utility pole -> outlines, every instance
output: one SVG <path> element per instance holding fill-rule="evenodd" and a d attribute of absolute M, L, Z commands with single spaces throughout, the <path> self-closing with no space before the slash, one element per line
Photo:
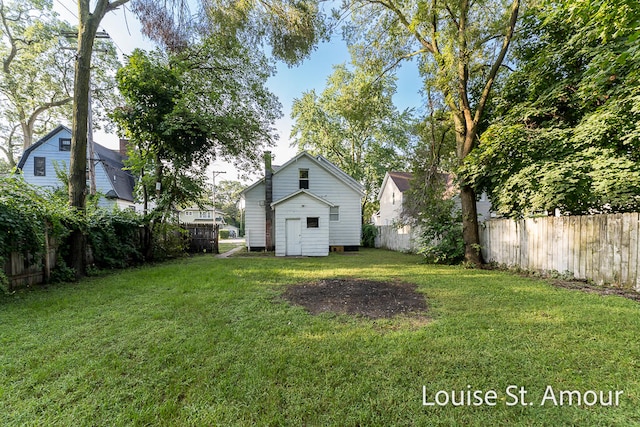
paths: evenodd
<path fill-rule="evenodd" d="M 216 209 L 215 202 L 216 204 L 215 195 L 216 191 L 215 184 L 215 179 L 218 175 L 226 173 L 225 171 L 215 171 L 215 169 L 212 173 L 213 182 L 212 189 L 212 206 L 213 210 L 212 214 L 214 239 L 213 240 L 213 254 L 219 254 L 219 224 L 217 224 L 216 215 Z"/>
<path fill-rule="evenodd" d="M 89 187 L 91 196 L 97 194 L 95 170 L 96 160 L 95 155 L 93 135 L 93 127 L 92 123 L 93 119 L 92 112 L 92 99 L 91 90 L 89 90 L 88 99 L 88 107 L 87 134 L 88 163 L 87 165 L 88 169 L 90 186 Z M 78 31 L 65 31 L 61 33 L 64 37 L 71 38 L 78 38 Z M 98 31 L 95 36 L 96 39 L 111 39 L 108 33 L 104 31 Z M 76 48 L 64 47 L 61 49 L 70 50 L 76 50 Z M 106 52 L 106 49 L 92 49 L 95 51 Z"/>

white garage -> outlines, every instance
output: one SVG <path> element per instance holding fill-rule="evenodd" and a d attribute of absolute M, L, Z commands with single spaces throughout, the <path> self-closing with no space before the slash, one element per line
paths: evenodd
<path fill-rule="evenodd" d="M 327 256 L 329 252 L 329 228 L 330 208 L 335 205 L 307 191 L 302 189 L 272 203 L 275 215 L 275 238 L 276 256 Z"/>

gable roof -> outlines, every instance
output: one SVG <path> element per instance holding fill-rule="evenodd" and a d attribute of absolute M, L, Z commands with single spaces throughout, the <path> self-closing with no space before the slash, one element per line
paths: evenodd
<path fill-rule="evenodd" d="M 274 207 L 279 204 L 288 200 L 296 197 L 304 193 L 312 198 L 325 204 L 331 207 L 335 207 L 334 204 L 318 196 L 305 189 L 301 189 L 282 198 L 272 203 L 271 206 Z"/>
<path fill-rule="evenodd" d="M 412 173 L 408 172 L 400 172 L 394 171 L 388 173 L 390 178 L 391 178 L 397 187 L 399 191 L 403 193 L 411 188 L 411 184 L 410 182 L 413 177 Z"/>
<path fill-rule="evenodd" d="M 361 184 L 324 157 L 320 155 L 314 156 L 304 150 L 282 165 L 272 173 L 275 175 L 285 169 L 291 164 L 297 162 L 300 158 L 305 157 L 309 159 L 338 179 L 357 192 L 363 194 L 364 188 Z"/>
<path fill-rule="evenodd" d="M 26 161 L 31 153 L 33 151 L 40 146 L 49 140 L 57 133 L 61 131 L 65 130 L 71 134 L 71 130 L 67 127 L 63 125 L 59 125 L 54 129 L 50 132 L 41 138 L 36 142 L 30 146 L 24 151 L 22 156 L 16 168 L 22 170 Z"/>
<path fill-rule="evenodd" d="M 116 198 L 133 202 L 134 198 L 133 194 L 135 185 L 134 177 L 127 171 L 123 170 L 124 166 L 124 156 L 100 144 L 94 142 L 94 151 L 97 155 L 111 184 L 112 189 L 104 195 L 108 198 Z M 26 149 L 23 154 L 17 166 L 17 169 L 22 169 L 32 152 L 51 139 L 53 136 L 61 131 L 72 132 L 69 128 L 63 125 L 60 125 Z"/>
<path fill-rule="evenodd" d="M 343 171 L 327 159 L 320 155 L 314 156 L 306 151 L 302 151 L 282 165 L 272 167 L 273 173 L 275 175 L 285 169 L 291 164 L 296 163 L 301 157 L 306 157 L 319 166 L 341 181 L 359 194 L 364 195 L 364 186 Z M 246 193 L 265 181 L 263 177 L 242 191 L 241 194 Z"/>

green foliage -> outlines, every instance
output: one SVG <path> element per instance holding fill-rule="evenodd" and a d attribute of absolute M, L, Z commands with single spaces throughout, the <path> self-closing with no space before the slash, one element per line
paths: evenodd
<path fill-rule="evenodd" d="M 166 214 L 176 205 L 189 205 L 201 200 L 205 188 L 206 168 L 213 159 L 222 158 L 245 170 L 258 159 L 261 150 L 275 141 L 272 124 L 280 114 L 280 105 L 276 98 L 264 85 L 274 69 L 259 52 L 226 40 L 222 36 L 209 38 L 196 45 L 177 53 L 144 52 L 138 49 L 129 57 L 126 65 L 117 74 L 118 86 L 127 104 L 113 111 L 113 118 L 131 141 L 128 167 L 141 178 L 147 199 L 155 201 L 159 212 Z M 156 193 L 156 182 L 161 183 L 161 191 Z"/>
<path fill-rule="evenodd" d="M 375 240 L 377 236 L 378 232 L 377 227 L 372 224 L 364 224 L 362 228 L 362 246 L 370 248 L 375 248 Z"/>
<path fill-rule="evenodd" d="M 68 206 L 66 200 L 59 198 L 52 194 L 40 194 L 36 188 L 28 184 L 20 176 L 13 176 L 8 178 L 0 178 L 0 266 L 4 268 L 4 263 L 11 252 L 19 252 L 33 255 L 30 259 L 37 260 L 44 251 L 45 232 L 51 240 L 60 241 L 69 234 L 67 225 L 79 222 L 78 218 Z M 0 286 L 6 286 L 6 279 L 3 268 L 0 268 Z"/>
<path fill-rule="evenodd" d="M 88 243 L 92 250 L 95 265 L 99 268 L 123 268 L 141 262 L 143 258 L 142 253 L 143 249 L 141 243 L 141 230 L 144 225 L 143 218 L 131 210 L 117 210 L 110 211 L 103 209 L 98 209 L 89 214 L 87 220 L 87 227 Z"/>
<path fill-rule="evenodd" d="M 241 222 L 241 212 L 239 208 L 240 194 L 244 187 L 239 181 L 223 180 L 218 183 L 216 183 L 215 192 L 216 209 L 218 209 L 224 213 L 225 221 L 229 224 L 239 227 Z"/>
<path fill-rule="evenodd" d="M 635 211 L 640 208 L 640 111 L 640 52 L 637 29 L 640 24 L 640 3 L 624 0 L 605 0 L 597 2 L 560 2 L 542 0 L 532 3 L 523 21 L 524 28 L 515 52 L 517 68 L 507 81 L 497 102 L 493 123 L 482 137 L 479 149 L 470 156 L 464 166 L 464 174 L 474 182 L 477 189 L 487 191 L 497 211 L 507 216 L 520 217 L 558 208 L 564 213 L 576 214 Z"/>
<path fill-rule="evenodd" d="M 230 235 L 230 231 L 225 229 L 226 230 L 219 230 L 219 238 L 222 239 L 229 239 Z"/>
<path fill-rule="evenodd" d="M 319 96 L 313 91 L 303 93 L 302 97 L 294 101 L 292 108 L 292 117 L 295 121 L 291 135 L 293 142 L 299 149 L 322 155 L 365 186 L 365 204 L 363 210 L 363 218 L 369 218 L 376 209 L 378 191 L 386 171 L 393 170 L 404 170 L 406 166 L 405 154 L 413 139 L 413 118 L 410 111 L 399 112 L 393 104 L 392 98 L 395 92 L 395 79 L 388 75 L 381 76 L 376 72 L 359 67 L 353 70 L 343 64 L 334 67 L 334 73 L 328 77 L 325 88 Z"/>
<path fill-rule="evenodd" d="M 152 224 L 152 249 L 153 259 L 158 261 L 182 257 L 186 252 L 188 248 L 188 244 L 189 232 L 176 224 L 164 222 L 162 223 L 156 223 Z"/>
<path fill-rule="evenodd" d="M 444 264 L 456 264 L 461 262 L 464 258 L 464 244 L 462 232 L 462 215 L 452 199 L 442 200 L 435 203 L 430 203 L 428 210 L 424 212 L 419 223 L 419 228 L 420 232 L 418 253 L 424 256 L 427 263 Z"/>
<path fill-rule="evenodd" d="M 0 59 L 3 65 L 0 69 L 0 96 L 3 101 L 0 107 L 0 150 L 7 158 L 10 166 L 14 166 L 21 151 L 32 144 L 37 137 L 45 134 L 52 122 L 68 122 L 71 115 L 71 96 L 74 76 L 73 53 L 63 48 L 73 46 L 73 40 L 65 37 L 63 33 L 78 30 L 66 22 L 61 21 L 53 10 L 51 0 L 12 0 L 0 2 L 0 18 L 3 24 L 0 28 Z M 95 54 L 93 58 L 92 81 L 94 99 L 101 101 L 94 104 L 93 120 L 97 123 L 104 117 L 104 111 L 112 109 L 117 93 L 114 89 L 114 74 L 119 64 L 114 44 L 109 40 L 97 40 Z"/>

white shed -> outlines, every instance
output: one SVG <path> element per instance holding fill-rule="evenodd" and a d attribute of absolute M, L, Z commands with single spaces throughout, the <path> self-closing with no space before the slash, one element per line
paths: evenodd
<path fill-rule="evenodd" d="M 329 251 L 329 226 L 330 208 L 335 205 L 303 189 L 272 203 L 272 206 L 275 210 L 275 238 L 276 256 L 327 256 Z"/>
<path fill-rule="evenodd" d="M 331 251 L 342 251 L 359 250 L 361 236 L 362 212 L 361 203 L 363 192 L 363 186 L 323 157 L 301 152 L 281 166 L 271 167 L 270 153 L 265 154 L 265 177 L 247 188 L 242 193 L 245 203 L 246 244 L 249 250 L 270 250 L 274 248 L 277 256 L 294 255 L 326 256 Z"/>

